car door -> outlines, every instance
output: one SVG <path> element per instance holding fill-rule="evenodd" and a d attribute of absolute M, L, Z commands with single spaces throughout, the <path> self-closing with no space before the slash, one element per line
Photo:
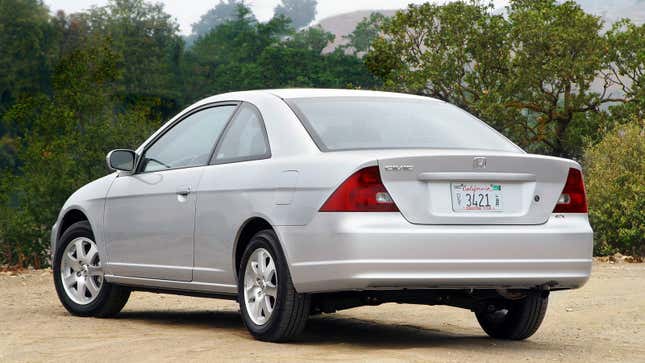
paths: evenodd
<path fill-rule="evenodd" d="M 135 174 L 117 177 L 107 195 L 104 220 L 108 257 L 108 272 L 120 276 L 182 281 L 192 281 L 196 197 L 194 192 L 211 157 L 217 141 L 235 111 L 237 104 L 218 104 L 190 112 L 148 144 L 140 157 Z"/>
<path fill-rule="evenodd" d="M 231 262 L 236 237 L 242 223 L 256 215 L 258 211 L 266 210 L 273 205 L 275 194 L 274 190 L 266 187 L 272 183 L 269 177 L 271 168 L 267 160 L 271 157 L 269 142 L 261 114 L 252 104 L 243 103 L 236 115 L 227 128 L 215 151 L 211 165 L 205 169 L 198 191 L 195 237 L 195 256 L 194 281 L 220 284 L 235 291 L 235 271 Z"/>

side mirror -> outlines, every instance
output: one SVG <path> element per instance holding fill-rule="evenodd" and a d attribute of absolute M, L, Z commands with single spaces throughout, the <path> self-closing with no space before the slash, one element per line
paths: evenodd
<path fill-rule="evenodd" d="M 109 152 L 106 158 L 107 164 L 109 169 L 123 171 L 132 172 L 135 166 L 136 154 L 134 151 L 125 149 L 117 149 Z"/>

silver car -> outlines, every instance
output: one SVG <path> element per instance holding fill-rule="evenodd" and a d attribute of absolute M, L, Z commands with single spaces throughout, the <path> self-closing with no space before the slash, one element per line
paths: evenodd
<path fill-rule="evenodd" d="M 592 257 L 592 235 L 580 165 L 572 160 L 528 154 L 482 121 L 446 102 L 424 97 L 392 93 L 346 90 L 287 89 L 229 93 L 207 98 L 183 110 L 135 150 L 113 150 L 106 159 L 113 172 L 79 189 L 65 203 L 52 230 L 53 269 L 57 293 L 64 307 L 75 315 L 105 317 L 115 315 L 123 308 L 132 289 L 237 299 L 245 325 L 254 337 L 267 341 L 291 340 L 302 331 L 309 315 L 390 302 L 453 306 L 472 310 L 484 331 L 494 339 L 524 339 L 536 332 L 544 317 L 550 291 L 579 288 L 589 279 Z"/>

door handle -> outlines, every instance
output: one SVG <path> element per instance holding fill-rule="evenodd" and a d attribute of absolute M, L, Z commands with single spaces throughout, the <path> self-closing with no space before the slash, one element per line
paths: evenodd
<path fill-rule="evenodd" d="M 189 186 L 179 186 L 176 191 L 177 194 L 181 196 L 186 196 L 190 194 L 191 192 L 191 187 Z"/>

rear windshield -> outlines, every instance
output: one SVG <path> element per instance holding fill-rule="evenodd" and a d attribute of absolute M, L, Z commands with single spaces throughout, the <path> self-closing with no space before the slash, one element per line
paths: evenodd
<path fill-rule="evenodd" d="M 300 98 L 286 100 L 299 117 L 321 150 L 328 151 L 366 149 L 418 148 L 449 148 L 494 150 L 519 152 L 520 149 L 503 136 L 483 122 L 459 108 L 444 102 L 434 100 L 362 97 L 324 97 L 320 98 Z"/>

